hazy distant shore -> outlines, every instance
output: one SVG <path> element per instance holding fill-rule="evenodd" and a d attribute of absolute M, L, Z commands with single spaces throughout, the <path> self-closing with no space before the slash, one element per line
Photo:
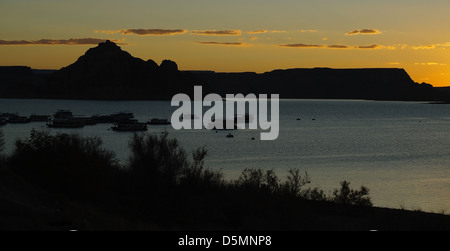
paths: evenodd
<path fill-rule="evenodd" d="M 437 88 L 427 83 L 416 83 L 403 68 L 359 68 L 335 69 L 322 67 L 314 68 L 276 69 L 265 73 L 245 72 L 237 72 L 223 73 L 211 71 L 180 71 L 176 62 L 169 60 L 163 60 L 159 65 L 151 59 L 145 60 L 132 56 L 115 43 L 108 40 L 88 50 L 73 63 L 58 70 L 34 70 L 26 66 L 0 66 L 0 98 L 41 98 L 64 99 L 103 100 L 170 100 L 176 93 L 182 93 L 193 96 L 193 86 L 198 85 L 203 86 L 204 94 L 211 93 L 216 93 L 220 95 L 241 93 L 245 95 L 250 93 L 261 94 L 279 94 L 281 98 L 294 99 L 363 99 L 370 100 L 435 101 L 450 100 L 450 93 L 447 88 Z"/>

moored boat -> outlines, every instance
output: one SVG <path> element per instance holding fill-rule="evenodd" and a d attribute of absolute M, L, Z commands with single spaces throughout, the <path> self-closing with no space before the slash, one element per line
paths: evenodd
<path fill-rule="evenodd" d="M 70 119 L 55 119 L 47 122 L 47 126 L 51 128 L 80 128 L 84 127 L 84 123 L 81 121 L 74 120 Z"/>
<path fill-rule="evenodd" d="M 225 137 L 230 138 L 234 138 L 234 135 L 230 133 Z"/>
<path fill-rule="evenodd" d="M 123 120 L 116 123 L 111 129 L 115 131 L 124 132 L 144 131 L 147 131 L 147 123 L 141 123 L 134 119 L 130 119 L 128 120 Z"/>
<path fill-rule="evenodd" d="M 73 118 L 73 113 L 69 110 L 63 110 L 61 109 L 59 110 L 52 116 L 56 119 L 69 119 Z"/>
<path fill-rule="evenodd" d="M 10 117 L 7 122 L 7 123 L 14 124 L 20 124 L 29 123 L 30 121 L 31 120 L 27 117 L 18 116 L 16 117 Z"/>
<path fill-rule="evenodd" d="M 167 125 L 171 124 L 169 120 L 167 119 L 162 119 L 155 118 L 151 119 L 151 120 L 147 122 L 147 124 L 152 125 Z"/>
<path fill-rule="evenodd" d="M 124 120 L 130 120 L 134 119 L 134 114 L 130 112 L 118 112 L 120 113 L 115 113 L 110 115 L 112 119 L 114 122 L 118 122 Z"/>
<path fill-rule="evenodd" d="M 49 115 L 41 115 L 33 114 L 29 116 L 30 123 L 31 122 L 45 122 L 49 120 L 51 116 Z"/>

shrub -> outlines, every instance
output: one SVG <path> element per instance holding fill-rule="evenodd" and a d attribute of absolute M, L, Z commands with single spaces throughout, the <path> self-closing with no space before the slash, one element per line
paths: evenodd
<path fill-rule="evenodd" d="M 187 156 L 184 150 L 179 145 L 177 139 L 168 139 L 168 133 L 166 132 L 159 137 L 152 135 L 134 134 L 129 143 L 131 150 L 131 155 L 129 159 L 129 163 L 128 170 L 133 180 L 140 189 L 172 187 L 178 184 L 182 170 L 188 166 Z"/>
<path fill-rule="evenodd" d="M 224 185 L 224 179 L 222 171 L 214 171 L 210 169 L 204 167 L 204 160 L 207 154 L 207 150 L 204 148 L 200 148 L 193 152 L 193 162 L 185 166 L 181 171 L 180 184 L 186 187 L 197 188 L 205 188 L 218 187 Z"/>
<path fill-rule="evenodd" d="M 4 155 L 3 157 L 2 153 L 4 149 L 5 142 L 4 141 L 3 131 L 1 129 L 0 131 L 0 168 L 2 168 L 4 164 Z"/>
<path fill-rule="evenodd" d="M 272 170 L 268 170 L 264 173 L 262 169 L 253 169 L 245 168 L 241 175 L 234 183 L 237 188 L 247 190 L 260 191 L 270 193 L 275 193 L 279 191 L 279 180 L 274 171 Z"/>
<path fill-rule="evenodd" d="M 3 132 L 4 131 L 0 130 L 0 155 L 4 149 L 4 145 L 5 145 Z"/>
<path fill-rule="evenodd" d="M 350 188 L 350 182 L 344 181 L 343 181 L 339 184 L 341 184 L 341 188 L 339 190 L 337 189 L 334 190 L 332 199 L 331 200 L 337 203 L 344 204 L 352 205 L 367 206 L 371 206 L 373 205 L 369 196 L 368 197 L 369 191 L 368 187 L 362 186 L 359 190 L 355 190 Z"/>
<path fill-rule="evenodd" d="M 309 176 L 306 171 L 304 176 L 301 175 L 299 169 L 289 169 L 287 179 L 282 186 L 282 189 L 284 193 L 290 196 L 295 197 L 304 197 L 304 194 L 302 194 L 302 189 L 305 185 L 310 184 L 311 180 Z"/>
<path fill-rule="evenodd" d="M 102 148 L 102 141 L 96 137 L 81 137 L 78 135 L 58 134 L 54 137 L 47 132 L 39 132 L 33 129 L 28 139 L 24 140 L 17 140 L 15 150 L 9 158 L 8 163 L 11 168 L 34 184 L 38 185 L 53 192 L 71 197 L 87 199 L 95 197 L 104 192 L 110 187 L 112 178 L 119 170 L 118 162 L 115 156 L 115 154 Z"/>
<path fill-rule="evenodd" d="M 134 134 L 129 143 L 131 150 L 131 155 L 129 159 L 129 164 L 128 171 L 133 183 L 134 188 L 138 190 L 137 192 L 159 194 L 165 193 L 179 185 L 182 185 L 183 189 L 192 190 L 207 189 L 224 185 L 224 181 L 222 172 L 209 169 L 204 167 L 204 160 L 208 151 L 204 148 L 200 148 L 193 152 L 192 156 L 193 162 L 189 161 L 188 156 L 183 148 L 181 147 L 176 139 L 169 139 L 167 131 L 160 136 L 150 135 Z"/>

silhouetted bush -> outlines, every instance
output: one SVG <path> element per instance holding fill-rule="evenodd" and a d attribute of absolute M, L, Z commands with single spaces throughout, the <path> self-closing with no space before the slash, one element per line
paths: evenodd
<path fill-rule="evenodd" d="M 0 154 L 3 152 L 5 144 L 4 139 L 3 131 L 1 129 L 0 132 Z"/>
<path fill-rule="evenodd" d="M 193 152 L 193 162 L 188 164 L 181 170 L 180 183 L 182 186 L 200 189 L 207 189 L 213 187 L 219 187 L 225 184 L 223 173 L 220 171 L 215 171 L 204 167 L 204 160 L 207 154 L 207 150 L 204 148 L 200 148 Z"/>
<path fill-rule="evenodd" d="M 0 168 L 3 168 L 4 162 L 4 157 L 2 153 L 5 148 L 4 147 L 5 144 L 4 139 L 3 131 L 1 129 L 0 131 Z"/>
<path fill-rule="evenodd" d="M 244 190 L 256 192 L 275 193 L 279 192 L 279 179 L 273 170 L 266 170 L 265 172 L 261 169 L 251 169 L 245 168 L 238 179 L 234 183 L 236 189 L 240 190 Z"/>
<path fill-rule="evenodd" d="M 304 176 L 301 175 L 299 169 L 291 169 L 287 172 L 289 173 L 286 180 L 282 186 L 282 189 L 284 193 L 293 197 L 305 197 L 305 192 L 301 189 L 306 185 L 312 183 L 309 176 L 306 171 Z"/>
<path fill-rule="evenodd" d="M 182 174 L 182 170 L 186 168 L 189 164 L 186 152 L 179 145 L 177 140 L 168 138 L 167 132 L 159 136 L 154 135 L 134 134 L 129 143 L 131 150 L 131 154 L 129 158 L 129 164 L 127 169 L 136 192 L 148 194 L 151 193 L 156 195 L 164 193 L 173 188 L 177 185 Z"/>
<path fill-rule="evenodd" d="M 100 138 L 81 137 L 78 135 L 58 134 L 54 137 L 47 132 L 39 132 L 33 129 L 28 139 L 22 140 L 17 140 L 15 150 L 9 158 L 8 164 L 16 172 L 27 179 L 32 183 L 40 186 L 55 193 L 79 199 L 94 199 L 101 194 L 105 194 L 111 186 L 115 176 L 119 170 L 118 161 L 113 153 L 102 148 L 102 142 Z"/>
<path fill-rule="evenodd" d="M 222 172 L 205 167 L 206 149 L 200 148 L 194 151 L 191 158 L 175 139 L 168 138 L 168 132 L 158 135 L 144 134 L 134 134 L 129 143 L 131 152 L 128 163 L 123 167 L 118 164 L 115 154 L 102 148 L 102 141 L 98 138 L 64 134 L 51 135 L 47 132 L 32 130 L 28 139 L 16 141 L 14 152 L 7 159 L 8 168 L 23 177 L 31 183 L 63 198 L 70 203 L 82 202 L 91 210 L 101 210 L 108 213 L 118 214 L 133 221 L 157 226 L 166 229 L 195 227 L 199 229 L 210 224 L 234 229 L 263 227 L 273 229 L 289 227 L 299 228 L 313 223 L 307 214 L 312 214 L 316 205 L 327 208 L 336 203 L 352 205 L 372 206 L 366 186 L 358 190 L 350 189 L 349 182 L 343 181 L 339 190 L 335 189 L 331 196 L 326 196 L 321 189 L 308 187 L 311 181 L 307 171 L 302 175 L 299 169 L 290 169 L 285 180 L 280 180 L 274 170 L 252 169 L 244 169 L 237 180 L 225 180 Z M 324 201 L 318 204 L 310 201 Z"/>
<path fill-rule="evenodd" d="M 341 184 L 341 188 L 339 190 L 337 189 L 334 190 L 332 199 L 330 200 L 337 203 L 351 205 L 367 206 L 371 206 L 373 205 L 369 196 L 368 197 L 369 191 L 368 187 L 362 186 L 359 190 L 355 190 L 350 188 L 350 182 L 346 181 L 343 181 L 339 184 Z"/>
<path fill-rule="evenodd" d="M 129 143 L 131 150 L 129 164 L 126 169 L 127 181 L 125 187 L 129 192 L 129 197 L 124 199 L 141 210 L 142 217 L 168 227 L 189 224 L 186 222 L 196 222 L 197 225 L 210 220 L 209 213 L 218 209 L 217 202 L 221 199 L 220 193 L 224 191 L 223 174 L 219 171 L 214 171 L 204 167 L 204 159 L 208 152 L 203 147 L 193 152 L 191 161 L 186 152 L 179 144 L 177 140 L 168 138 L 168 132 L 158 135 L 134 134 Z M 128 198 L 134 198 L 130 202 Z"/>
<path fill-rule="evenodd" d="M 168 133 L 166 132 L 158 136 L 154 135 L 134 134 L 129 143 L 131 150 L 131 155 L 129 159 L 129 165 L 127 169 L 135 181 L 139 183 L 144 187 L 156 187 L 161 186 L 165 188 L 174 187 L 181 184 L 185 186 L 199 186 L 203 187 L 223 184 L 223 174 L 219 171 L 214 171 L 204 167 L 204 159 L 207 154 L 206 149 L 200 148 L 193 152 L 192 159 L 194 161 L 190 162 L 188 156 L 177 140 L 168 138 Z"/>

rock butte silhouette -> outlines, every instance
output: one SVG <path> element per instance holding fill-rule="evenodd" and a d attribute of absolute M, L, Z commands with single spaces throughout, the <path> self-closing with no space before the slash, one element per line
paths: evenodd
<path fill-rule="evenodd" d="M 0 98 L 35 98 L 135 100 L 170 100 L 176 93 L 185 93 L 192 96 L 194 85 L 202 85 L 204 94 L 213 92 L 221 95 L 243 93 L 267 94 L 276 93 L 282 98 L 358 99 L 387 100 L 450 100 L 450 93 L 449 88 L 437 88 L 425 83 L 419 84 L 414 82 L 404 69 L 394 68 L 376 68 L 342 69 L 320 68 L 276 70 L 260 74 L 251 72 L 233 73 L 217 73 L 213 71 L 180 71 L 177 64 L 170 60 L 165 60 L 158 66 L 156 62 L 150 59 L 146 61 L 132 56 L 116 44 L 108 40 L 95 47 L 88 49 L 76 62 L 59 70 L 35 70 L 25 66 L 12 66 L 0 67 Z"/>

